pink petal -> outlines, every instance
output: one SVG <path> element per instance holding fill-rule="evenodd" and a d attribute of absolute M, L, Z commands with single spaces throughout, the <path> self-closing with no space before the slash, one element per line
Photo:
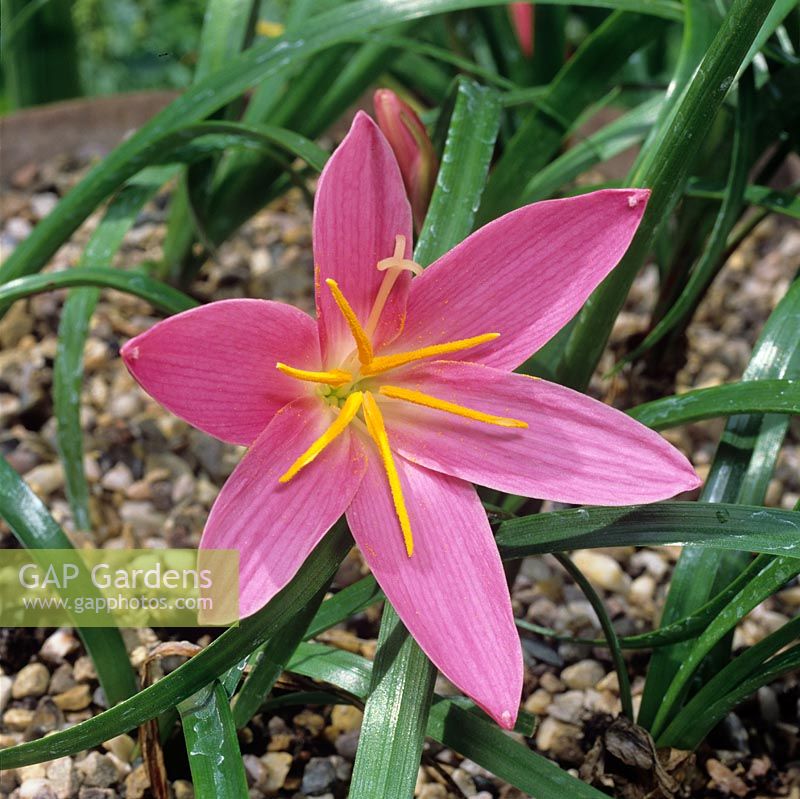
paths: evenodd
<path fill-rule="evenodd" d="M 344 512 L 358 488 L 366 468 L 366 457 L 362 443 L 347 431 L 336 439 L 312 462 L 287 483 L 279 483 L 278 479 L 330 424 L 334 416 L 316 399 L 299 399 L 279 411 L 229 478 L 213 506 L 200 543 L 201 549 L 237 549 L 240 553 L 239 573 L 240 615 L 246 617 L 257 611 L 287 584 L 325 533 Z"/>
<path fill-rule="evenodd" d="M 620 505 L 661 500 L 697 487 L 700 481 L 687 459 L 662 437 L 620 411 L 574 391 L 546 381 L 508 373 L 478 364 L 439 361 L 407 371 L 397 384 L 480 411 L 528 422 L 528 429 L 499 427 L 392 399 L 381 399 L 391 446 L 413 462 L 473 482 L 515 494 L 576 504 Z"/>
<path fill-rule="evenodd" d="M 333 366 L 354 347 L 348 328 L 325 283 L 328 278 L 336 280 L 362 324 L 366 323 L 385 273 L 377 270 L 377 261 L 390 257 L 394 251 L 396 234 L 406 236 L 406 257 L 411 257 L 412 225 L 411 212 L 398 165 L 390 147 L 375 123 L 364 112 L 358 112 L 347 136 L 328 162 L 321 175 L 315 200 L 313 237 L 315 263 L 318 270 L 316 296 L 322 351 L 327 365 Z M 398 280 L 391 293 L 373 342 L 377 345 L 394 337 L 402 325 L 411 273 L 406 272 Z"/>
<path fill-rule="evenodd" d="M 635 189 L 599 191 L 571 198 L 547 201 L 525 206 L 484 226 L 438 260 L 412 282 L 407 311 L 407 322 L 401 336 L 391 345 L 394 352 L 495 332 L 501 337 L 465 353 L 465 359 L 512 370 L 542 346 L 577 313 L 589 295 L 619 261 L 627 249 L 643 215 L 649 191 Z"/>
<path fill-rule="evenodd" d="M 276 361 L 284 361 L 297 368 L 320 369 L 320 360 L 316 326 L 310 317 L 298 309 L 282 303 L 250 299 L 238 299 L 215 302 L 168 318 L 125 344 L 120 352 L 131 374 L 147 392 L 171 412 L 198 428 L 225 441 L 249 446 L 263 430 L 277 410 L 293 400 L 312 391 L 311 385 L 287 377 L 275 368 Z"/>
<path fill-rule="evenodd" d="M 414 554 L 408 558 L 382 466 L 378 458 L 371 456 L 367 473 L 346 515 L 353 534 L 371 570 L 411 634 L 440 671 L 504 727 L 513 727 L 521 694 L 523 673 L 522 656 L 501 561 L 484 511 L 473 487 L 459 480 L 432 472 L 396 458 L 414 536 Z"/>

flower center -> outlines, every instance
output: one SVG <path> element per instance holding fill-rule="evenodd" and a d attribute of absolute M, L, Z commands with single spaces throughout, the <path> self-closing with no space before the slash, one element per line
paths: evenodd
<path fill-rule="evenodd" d="M 374 378 L 407 364 L 472 348 L 497 338 L 499 333 L 486 333 L 467 338 L 388 355 L 375 355 L 372 339 L 394 284 L 404 269 L 419 275 L 421 267 L 412 261 L 404 258 L 405 236 L 397 235 L 393 256 L 378 262 L 376 269 L 386 272 L 365 326 L 362 325 L 335 280 L 327 279 L 326 283 L 351 332 L 356 348 L 338 368 L 322 371 L 299 369 L 280 362 L 275 365 L 283 373 L 296 379 L 319 384 L 319 394 L 334 410 L 336 417 L 330 426 L 292 465 L 280 478 L 280 482 L 287 482 L 312 461 L 352 423 L 361 428 L 374 442 L 386 473 L 395 510 L 409 557 L 413 552 L 413 537 L 401 483 L 389 442 L 382 413 L 375 394 L 452 414 L 478 422 L 504 427 L 525 428 L 527 423 L 512 418 L 497 416 L 473 409 L 414 390 L 386 384 L 376 386 Z"/>

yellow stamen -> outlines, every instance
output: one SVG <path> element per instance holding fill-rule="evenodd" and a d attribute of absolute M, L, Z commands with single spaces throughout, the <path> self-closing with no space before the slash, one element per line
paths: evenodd
<path fill-rule="evenodd" d="M 528 423 L 516 419 L 489 414 L 434 397 L 418 391 L 388 385 L 380 386 L 379 391 L 382 395 L 439 410 L 473 420 L 503 427 L 520 428 L 528 428 Z"/>
<path fill-rule="evenodd" d="M 407 554 L 410 558 L 413 553 L 413 540 L 409 517 L 402 492 L 402 488 L 399 477 L 390 448 L 388 439 L 382 415 L 376 401 L 370 392 L 365 392 L 363 401 L 364 417 L 368 431 L 377 446 L 386 473 L 395 510 L 402 532 Z"/>
<path fill-rule="evenodd" d="M 292 465 L 279 479 L 282 484 L 290 481 L 302 469 L 309 464 L 332 442 L 344 431 L 360 409 L 364 396 L 362 392 L 353 392 L 348 397 L 333 423 L 327 429 Z"/>
<path fill-rule="evenodd" d="M 499 337 L 500 333 L 488 333 L 474 337 L 426 347 L 413 351 L 383 356 L 379 356 L 364 364 L 361 371 L 364 376 L 374 375 L 403 365 L 434 356 L 442 355 L 474 347 L 495 339 Z"/>
<path fill-rule="evenodd" d="M 373 357 L 373 351 L 371 342 L 368 335 L 361 326 L 355 313 L 342 293 L 336 281 L 330 278 L 325 281 L 332 293 L 335 301 L 349 326 L 357 347 L 359 361 L 363 364 L 369 363 Z"/>
<path fill-rule="evenodd" d="M 294 368 L 278 361 L 276 368 L 286 375 L 302 381 L 312 382 L 330 385 L 336 387 L 340 386 L 352 381 L 353 377 L 351 373 L 343 370 L 337 369 L 326 371 L 312 371 Z"/>

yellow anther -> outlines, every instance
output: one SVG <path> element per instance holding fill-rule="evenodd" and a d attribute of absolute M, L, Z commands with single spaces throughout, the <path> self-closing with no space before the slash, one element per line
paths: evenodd
<path fill-rule="evenodd" d="M 377 446 L 386 473 L 395 510 L 404 539 L 407 554 L 410 558 L 413 553 L 413 540 L 410 522 L 397 469 L 391 452 L 383 418 L 377 403 L 370 392 L 365 392 L 363 401 L 364 417 L 368 431 Z"/>
<path fill-rule="evenodd" d="M 418 391 L 387 385 L 379 387 L 380 394 L 388 397 L 406 401 L 415 404 L 443 411 L 472 420 L 503 427 L 518 428 L 528 428 L 528 423 L 516 419 L 489 414 L 434 397 Z"/>
<path fill-rule="evenodd" d="M 294 368 L 278 361 L 276 368 L 283 373 L 293 378 L 304 381 L 324 384 L 336 387 L 346 384 L 352 381 L 353 377 L 351 373 L 343 370 L 337 369 L 326 371 L 312 371 Z"/>
<path fill-rule="evenodd" d="M 333 423 L 326 430 L 291 466 L 279 479 L 282 484 L 290 481 L 302 469 L 309 464 L 331 443 L 343 432 L 356 415 L 362 405 L 363 397 L 363 392 L 353 392 L 348 397 Z"/>
<path fill-rule="evenodd" d="M 364 376 L 374 375 L 383 372 L 420 360 L 471 348 L 495 339 L 499 337 L 500 333 L 488 333 L 470 338 L 425 347 L 417 350 L 389 355 L 376 357 L 362 367 L 361 371 Z"/>
<path fill-rule="evenodd" d="M 412 260 L 404 258 L 406 242 L 406 237 L 399 234 L 395 238 L 395 249 L 393 255 L 388 258 L 380 260 L 377 264 L 377 268 L 380 272 L 392 269 L 397 270 L 407 270 L 416 275 L 421 274 L 424 268 Z"/>
<path fill-rule="evenodd" d="M 349 326 L 357 347 L 359 361 L 363 364 L 369 363 L 373 357 L 373 351 L 371 342 L 367 334 L 360 324 L 356 315 L 349 303 L 342 293 L 336 281 L 330 278 L 325 281 L 332 293 L 335 301 L 346 321 Z"/>

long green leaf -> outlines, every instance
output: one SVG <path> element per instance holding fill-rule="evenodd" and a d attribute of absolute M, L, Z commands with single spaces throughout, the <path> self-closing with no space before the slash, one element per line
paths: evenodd
<path fill-rule="evenodd" d="M 315 615 L 328 589 L 326 584 L 305 606 L 299 609 L 281 629 L 250 656 L 251 671 L 233 701 L 233 723 L 236 728 L 243 728 L 256 713 L 267 697 L 297 646 L 303 640 L 309 623 Z"/>
<path fill-rule="evenodd" d="M 632 54 L 649 43 L 665 27 L 661 20 L 616 11 L 591 33 L 556 76 L 533 110 L 528 113 L 509 142 L 490 176 L 478 217 L 481 224 L 518 206 L 525 183 L 538 173 L 555 155 L 563 140 L 584 111 L 608 92 L 610 82 Z"/>
<path fill-rule="evenodd" d="M 772 664 L 778 659 L 768 659 L 800 636 L 800 618 L 795 618 L 754 645 L 748 648 L 705 684 L 685 706 L 659 737 L 659 745 L 671 745 L 693 750 L 727 712 L 762 685 L 772 681 L 778 675 L 773 670 Z M 781 670 L 787 665 L 796 669 L 798 664 L 797 658 L 800 648 L 796 647 L 783 654 L 791 656 L 790 663 L 778 663 Z"/>
<path fill-rule="evenodd" d="M 139 272 L 126 272 L 109 268 L 77 268 L 22 277 L 0 286 L 0 303 L 11 302 L 40 293 L 71 287 L 93 286 L 113 289 L 137 296 L 147 301 L 158 309 L 171 314 L 178 313 L 196 306 L 198 302 L 182 292 Z"/>
<path fill-rule="evenodd" d="M 762 502 L 788 426 L 788 416 L 754 414 L 730 417 L 726 426 L 701 497 L 704 502 L 718 503 L 723 501 L 754 505 Z M 747 556 L 731 552 L 725 555 L 709 550 L 686 547 L 676 565 L 662 618 L 662 625 L 691 614 L 705 603 L 712 594 L 721 590 L 740 572 Z M 796 280 L 766 322 L 743 376 L 744 382 L 769 378 L 800 378 L 800 280 Z M 649 726 L 657 713 L 672 678 L 688 654 L 691 643 L 659 649 L 651 661 L 638 721 Z M 776 550 L 775 555 L 789 554 Z"/>
<path fill-rule="evenodd" d="M 549 760 L 533 752 L 525 745 L 515 740 L 490 721 L 469 702 L 435 697 L 428 722 L 427 733 L 430 737 L 457 751 L 521 790 L 539 799 L 600 799 L 605 795 L 571 776 Z M 359 656 L 313 644 L 303 644 L 287 666 L 290 671 L 331 684 L 361 699 L 367 695 L 372 664 Z"/>
<path fill-rule="evenodd" d="M 392 607 L 387 604 L 384 610 L 375 658 L 349 793 L 350 799 L 371 799 L 376 796 L 413 797 L 437 671 L 407 631 Z"/>
<path fill-rule="evenodd" d="M 647 505 L 636 505 L 612 508 L 600 507 L 581 508 L 534 515 L 504 521 L 500 524 L 497 541 L 504 559 L 521 558 L 538 554 L 610 546 L 648 546 L 676 544 L 800 557 L 800 513 L 739 504 L 670 502 Z"/>
<path fill-rule="evenodd" d="M 76 753 L 129 730 L 158 715 L 166 708 L 171 707 L 195 693 L 239 662 L 244 654 L 249 653 L 274 634 L 332 578 L 351 544 L 351 540 L 344 524 L 338 522 L 311 554 L 290 584 L 280 592 L 259 612 L 227 630 L 209 646 L 166 677 L 110 709 L 71 728 L 60 731 L 41 739 L 21 744 L 3 751 L 3 768 L 12 768 Z M 0 482 L 0 492 L 6 487 Z"/>
<path fill-rule="evenodd" d="M 695 390 L 645 403 L 628 411 L 629 415 L 656 431 L 705 419 L 747 413 L 800 414 L 800 380 L 752 380 Z"/>
<path fill-rule="evenodd" d="M 18 540 L 28 549 L 72 549 L 72 543 L 47 510 L 45 506 L 4 458 L 0 457 L 0 515 L 7 523 Z M 136 682 L 121 635 L 116 628 L 91 627 L 78 630 L 88 653 L 94 662 L 98 676 L 109 704 L 113 705 L 126 699 L 136 690 Z M 4 768 L 13 767 L 5 761 Z"/>
<path fill-rule="evenodd" d="M 671 711 L 680 704 L 690 687 L 689 682 L 703 660 L 715 646 L 720 641 L 734 629 L 750 611 L 767 598 L 776 592 L 800 572 L 800 561 L 789 557 L 779 557 L 771 560 L 720 612 L 701 633 L 682 662 L 670 683 L 661 705 L 650 727 L 652 733 L 656 738 L 663 732 L 670 718 Z"/>
<path fill-rule="evenodd" d="M 89 489 L 83 465 L 84 458 L 83 433 L 80 417 L 80 403 L 83 384 L 83 355 L 91 318 L 99 296 L 99 289 L 92 287 L 80 287 L 70 291 L 62 309 L 59 325 L 57 352 L 53 372 L 53 393 L 54 411 L 57 422 L 57 443 L 65 474 L 65 487 L 76 527 L 82 530 L 90 529 Z M 126 233 L 132 227 L 141 208 L 175 172 L 172 167 L 154 167 L 144 171 L 124 187 L 110 205 L 83 252 L 78 268 L 86 270 L 110 264 Z"/>
<path fill-rule="evenodd" d="M 632 283 L 650 249 L 658 227 L 668 219 L 684 190 L 693 156 L 697 153 L 708 132 L 740 66 L 743 62 L 772 5 L 772 0 L 735 0 L 695 74 L 677 101 L 664 126 L 664 134 L 647 153 L 640 166 L 630 178 L 630 185 L 648 187 L 652 190 L 646 213 L 626 256 L 591 297 L 571 333 L 559 376 L 565 384 L 580 388 L 586 385 L 599 360 L 614 322 Z"/>
<path fill-rule="evenodd" d="M 653 97 L 604 127 L 596 133 L 579 141 L 572 147 L 539 171 L 527 182 L 520 197 L 520 202 L 526 204 L 547 198 L 587 169 L 620 153 L 641 142 L 654 123 L 662 102 L 662 97 Z"/>
<path fill-rule="evenodd" d="M 745 200 L 745 190 L 753 156 L 755 89 L 752 70 L 748 70 L 739 82 L 737 111 L 734 127 L 733 153 L 724 195 L 712 229 L 680 295 L 663 317 L 648 334 L 643 342 L 620 362 L 620 366 L 639 357 L 688 318 L 717 274 L 724 264 L 723 256 L 729 235 L 741 213 Z"/>
<path fill-rule="evenodd" d="M 196 799 L 248 799 L 248 786 L 236 732 L 226 692 L 217 680 L 178 704 Z"/>
<path fill-rule="evenodd" d="M 773 189 L 767 186 L 755 185 L 749 185 L 745 190 L 744 198 L 748 204 L 758 206 L 773 212 L 785 215 L 795 219 L 800 219 L 800 198 L 790 193 Z M 686 192 L 687 196 L 708 199 L 723 200 L 725 193 L 725 189 L 718 185 L 697 180 L 691 180 L 688 185 Z"/>

